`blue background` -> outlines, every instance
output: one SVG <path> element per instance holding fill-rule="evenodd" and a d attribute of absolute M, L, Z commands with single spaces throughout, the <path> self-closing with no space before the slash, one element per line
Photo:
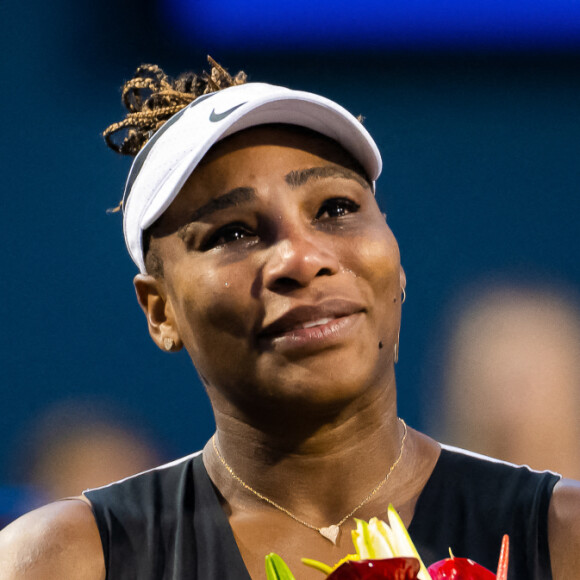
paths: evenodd
<path fill-rule="evenodd" d="M 356 34 L 324 36 L 306 11 L 298 21 L 279 21 L 270 31 L 281 42 L 271 46 L 266 35 L 249 34 L 260 26 L 238 22 L 239 12 L 229 13 L 223 1 L 210 4 L 232 18 L 222 20 L 228 35 L 200 21 L 185 34 L 172 26 L 176 3 L 55 0 L 51 2 L 10 0 L 0 3 L 0 113 L 2 119 L 0 241 L 3 262 L 0 277 L 0 487 L 14 483 L 20 445 L 38 414 L 57 401 L 80 398 L 113 404 L 124 418 L 149 432 L 170 459 L 199 449 L 212 432 L 213 421 L 207 399 L 186 354 L 162 354 L 151 342 L 131 285 L 135 269 L 123 246 L 120 215 L 108 215 L 105 210 L 118 204 L 130 162 L 106 150 L 99 133 L 110 123 L 122 118 L 119 88 L 140 62 L 157 62 L 170 74 L 207 68 L 205 56 L 208 52 L 233 73 L 244 68 L 252 80 L 272 82 L 325 94 L 366 118 L 365 124 L 380 145 L 385 165 L 377 193 L 401 247 L 408 283 L 397 375 L 401 415 L 412 425 L 421 429 L 437 388 L 438 352 L 450 307 L 472 285 L 500 279 L 541 281 L 575 290 L 580 286 L 579 216 L 580 156 L 579 2 L 550 2 L 554 12 L 536 11 L 535 28 L 504 27 L 501 36 L 489 22 L 505 22 L 506 14 L 520 12 L 514 23 L 530 20 L 526 4 L 504 3 L 484 19 L 485 9 L 458 10 L 462 3 L 439 4 L 440 18 L 431 20 L 428 3 L 408 3 L 414 13 L 397 15 L 409 25 L 399 43 L 381 42 L 379 19 L 359 20 Z M 457 24 L 457 12 L 472 14 L 471 21 Z M 332 13 L 348 8 L 333 2 Z M 307 37 L 292 34 L 303 27 Z M 246 11 L 259 21 L 263 14 Z M 539 26 L 545 19 L 549 34 Z"/>
<path fill-rule="evenodd" d="M 448 47 L 453 49 L 495 46 L 504 49 L 518 47 L 580 46 L 580 2 L 576 0 L 362 0 L 283 0 L 275 2 L 271 0 L 213 0 L 206 2 L 191 0 L 167 0 L 163 5 L 163 16 L 188 45 L 217 45 L 230 48 L 238 47 L 261 49 L 267 46 L 292 50 L 342 50 L 346 47 L 368 50 L 402 48 L 407 49 Z"/>

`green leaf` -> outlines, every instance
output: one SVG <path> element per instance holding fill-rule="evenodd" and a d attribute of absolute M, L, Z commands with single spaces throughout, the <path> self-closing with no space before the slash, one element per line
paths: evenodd
<path fill-rule="evenodd" d="M 274 553 L 270 553 L 265 558 L 266 576 L 268 580 L 295 580 L 295 578 L 282 558 L 278 555 Z"/>

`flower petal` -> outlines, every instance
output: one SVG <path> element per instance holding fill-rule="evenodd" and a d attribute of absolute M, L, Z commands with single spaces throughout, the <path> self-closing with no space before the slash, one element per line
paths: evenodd
<path fill-rule="evenodd" d="M 352 561 L 345 563 L 335 570 L 326 580 L 417 580 L 420 567 L 419 562 L 413 558 L 391 558 L 391 559 Z"/>

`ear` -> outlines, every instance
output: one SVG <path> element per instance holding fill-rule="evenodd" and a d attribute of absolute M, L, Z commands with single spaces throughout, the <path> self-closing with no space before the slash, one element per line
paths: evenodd
<path fill-rule="evenodd" d="M 183 345 L 177 327 L 174 313 L 171 302 L 167 300 L 161 280 L 149 275 L 138 274 L 134 279 L 134 284 L 138 301 L 146 317 L 150 334 L 156 345 L 164 351 L 179 351 Z"/>

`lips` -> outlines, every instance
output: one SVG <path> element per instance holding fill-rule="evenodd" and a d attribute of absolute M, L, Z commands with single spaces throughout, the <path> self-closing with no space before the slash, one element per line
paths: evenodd
<path fill-rule="evenodd" d="M 338 319 L 348 317 L 365 311 L 365 309 L 361 304 L 343 299 L 333 299 L 314 305 L 304 305 L 293 308 L 259 331 L 258 336 L 261 339 L 273 338 L 293 333 L 293 332 L 327 326 Z"/>

